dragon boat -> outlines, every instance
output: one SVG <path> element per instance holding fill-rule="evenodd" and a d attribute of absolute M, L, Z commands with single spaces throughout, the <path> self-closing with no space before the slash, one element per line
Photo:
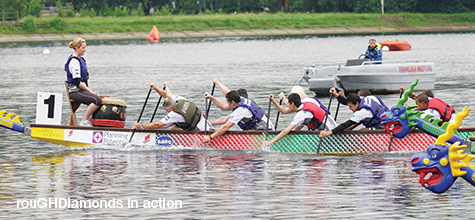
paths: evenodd
<path fill-rule="evenodd" d="M 402 106 L 419 81 L 416 79 L 391 111 L 385 113 L 382 120 L 386 126 L 386 130 L 346 131 L 323 138 L 319 138 L 319 131 L 292 131 L 281 140 L 270 146 L 265 146 L 265 141 L 270 140 L 280 133 L 277 131 L 229 131 L 206 144 L 202 142 L 203 136 L 208 134 L 203 131 L 182 131 L 154 129 L 135 130 L 131 128 L 123 128 L 125 124 L 125 109 L 118 108 L 114 110 L 114 105 L 111 111 L 124 117 L 117 118 L 121 123 L 111 123 L 122 127 L 108 127 L 104 126 L 108 120 L 103 119 L 97 124 L 102 126 L 85 127 L 75 126 L 73 122 L 74 111 L 72 107 L 72 112 L 70 125 L 50 124 L 55 118 L 61 118 L 61 112 L 50 108 L 51 96 L 59 100 L 55 103 L 61 103 L 61 95 L 42 94 L 38 95 L 36 123 L 25 126 L 20 122 L 19 117 L 5 111 L 0 111 L 0 126 L 15 131 L 22 133 L 35 139 L 74 148 L 79 147 L 124 146 L 128 144 L 160 149 L 171 149 L 175 148 L 188 149 L 211 149 L 259 151 L 304 154 L 345 155 L 391 152 L 422 152 L 442 134 L 446 131 L 446 125 L 438 126 L 439 121 L 429 122 L 429 118 L 419 119 L 421 113 L 414 110 L 414 106 Z M 475 128 L 464 128 L 456 130 L 450 143 L 460 142 L 468 145 L 470 150 L 475 151 L 469 139 L 474 137 Z M 420 129 L 411 132 L 412 127 L 416 127 Z M 47 115 L 52 118 L 38 119 Z"/>
<path fill-rule="evenodd" d="M 32 124 L 25 126 L 20 122 L 19 117 L 5 111 L 0 111 L 0 125 L 5 128 L 22 133 L 35 139 L 74 148 L 83 147 L 124 146 L 128 144 L 143 146 L 159 149 L 171 149 L 175 148 L 186 149 L 209 149 L 261 151 L 286 153 L 303 154 L 346 155 L 391 152 L 420 152 L 426 150 L 427 146 L 434 142 L 436 138 L 421 131 L 411 132 L 402 139 L 394 138 L 383 130 L 363 131 L 348 131 L 322 138 L 318 137 L 319 131 L 292 131 L 281 140 L 270 146 L 264 146 L 264 140 L 270 140 L 277 135 L 280 131 L 230 131 L 206 144 L 202 144 L 203 131 L 181 131 L 154 129 L 136 130 L 129 128 L 105 127 L 86 127 L 66 125 Z M 458 129 L 459 136 L 467 140 L 474 135 L 475 128 L 471 129 Z"/>

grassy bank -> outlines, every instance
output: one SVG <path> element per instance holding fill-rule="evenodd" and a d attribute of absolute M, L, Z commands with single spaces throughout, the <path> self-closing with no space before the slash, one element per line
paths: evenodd
<path fill-rule="evenodd" d="M 247 30 L 251 29 L 316 28 L 339 27 L 378 27 L 382 26 L 396 28 L 403 26 L 443 26 L 447 25 L 466 26 L 475 26 L 475 13 L 451 14 L 413 14 L 409 13 L 397 14 L 353 14 L 341 13 L 311 14 L 307 13 L 295 14 L 282 13 L 274 14 L 263 14 L 237 14 L 195 15 L 174 15 L 152 16 L 135 17 L 131 16 L 123 17 L 85 17 L 63 18 L 56 17 L 48 18 L 26 18 L 22 19 L 23 25 L 0 25 L 0 34 L 55 33 L 98 33 L 121 32 L 145 32 L 150 31 L 152 26 L 156 25 L 159 31 L 181 31 L 188 30 L 203 31 L 201 30 L 243 29 Z"/>

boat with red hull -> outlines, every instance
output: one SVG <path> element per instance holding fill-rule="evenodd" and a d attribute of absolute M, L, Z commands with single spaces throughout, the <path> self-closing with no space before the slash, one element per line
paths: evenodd
<path fill-rule="evenodd" d="M 385 40 L 387 41 L 382 41 L 378 43 L 382 46 L 381 47 L 387 46 L 389 49 L 389 51 L 404 51 L 409 50 L 413 47 L 409 43 L 405 41 L 393 40 Z"/>

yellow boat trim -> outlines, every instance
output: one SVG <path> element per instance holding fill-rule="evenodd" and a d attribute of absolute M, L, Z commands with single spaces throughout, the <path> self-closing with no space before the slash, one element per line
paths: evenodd
<path fill-rule="evenodd" d="M 52 143 L 69 147 L 83 147 L 88 146 L 93 144 L 88 143 L 76 142 L 63 140 L 59 140 L 46 138 L 33 137 L 32 135 L 32 138 L 37 139 L 43 141 Z"/>

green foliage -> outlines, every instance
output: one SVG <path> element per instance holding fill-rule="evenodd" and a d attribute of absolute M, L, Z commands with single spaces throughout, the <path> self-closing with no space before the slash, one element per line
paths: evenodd
<path fill-rule="evenodd" d="M 168 4 L 164 6 L 162 6 L 161 10 L 159 10 L 157 14 L 160 15 L 171 15 L 172 13 L 170 8 Z"/>
<path fill-rule="evenodd" d="M 44 6 L 44 5 L 41 0 L 31 0 L 28 5 L 28 14 L 32 16 L 39 17 L 41 16 L 41 12 Z"/>
<path fill-rule="evenodd" d="M 27 33 L 36 33 L 37 31 L 37 27 L 36 25 L 33 17 L 29 16 L 24 19 L 24 23 L 21 26 L 24 32 L 25 31 Z"/>
<path fill-rule="evenodd" d="M 126 15 L 128 15 L 128 11 L 127 7 L 123 6 L 119 6 L 120 7 L 116 7 L 114 10 L 114 15 L 118 17 L 128 16 Z"/>
<path fill-rule="evenodd" d="M 58 31 L 59 31 L 63 30 L 64 22 L 60 17 L 56 17 L 51 21 L 50 25 L 52 28 Z"/>
<path fill-rule="evenodd" d="M 30 19 L 22 19 L 22 21 L 29 20 L 22 25 L 9 28 L 0 28 L 0 34 L 27 33 L 79 33 L 116 32 L 149 32 L 152 25 L 157 25 L 160 31 L 208 30 L 239 29 L 273 29 L 300 28 L 363 27 L 393 27 L 399 23 L 416 26 L 421 25 L 427 26 L 442 25 L 446 26 L 453 25 L 463 25 L 472 26 L 475 19 L 475 13 L 451 14 L 426 14 L 410 13 L 388 14 L 383 15 L 377 14 L 333 13 L 280 13 L 278 14 L 266 13 L 255 14 L 251 13 L 237 13 L 232 15 L 220 14 L 216 14 L 208 15 L 204 14 L 196 15 L 160 15 L 132 17 L 78 17 L 71 18 L 67 17 L 39 18 L 27 17 Z M 38 24 L 37 28 L 35 22 Z"/>
<path fill-rule="evenodd" d="M 58 16 L 63 17 L 75 17 L 76 13 L 76 12 L 72 3 L 66 3 L 66 7 L 64 7 L 62 2 L 59 0 L 56 3 L 57 10 L 58 12 Z"/>
<path fill-rule="evenodd" d="M 135 9 L 132 13 L 133 16 L 143 16 L 144 14 L 142 2 L 139 2 L 136 11 Z"/>
<path fill-rule="evenodd" d="M 95 8 L 88 9 L 90 8 L 88 8 L 86 3 L 84 3 L 80 10 L 80 16 L 83 17 L 92 17 L 97 15 L 94 9 Z"/>
<path fill-rule="evenodd" d="M 113 8 L 105 8 L 102 12 L 101 14 L 106 17 L 109 16 L 115 16 L 115 12 Z"/>
<path fill-rule="evenodd" d="M 71 4 L 73 3 L 67 3 L 66 6 L 66 13 L 67 17 L 75 17 L 76 13 L 76 12 L 73 5 Z"/>

